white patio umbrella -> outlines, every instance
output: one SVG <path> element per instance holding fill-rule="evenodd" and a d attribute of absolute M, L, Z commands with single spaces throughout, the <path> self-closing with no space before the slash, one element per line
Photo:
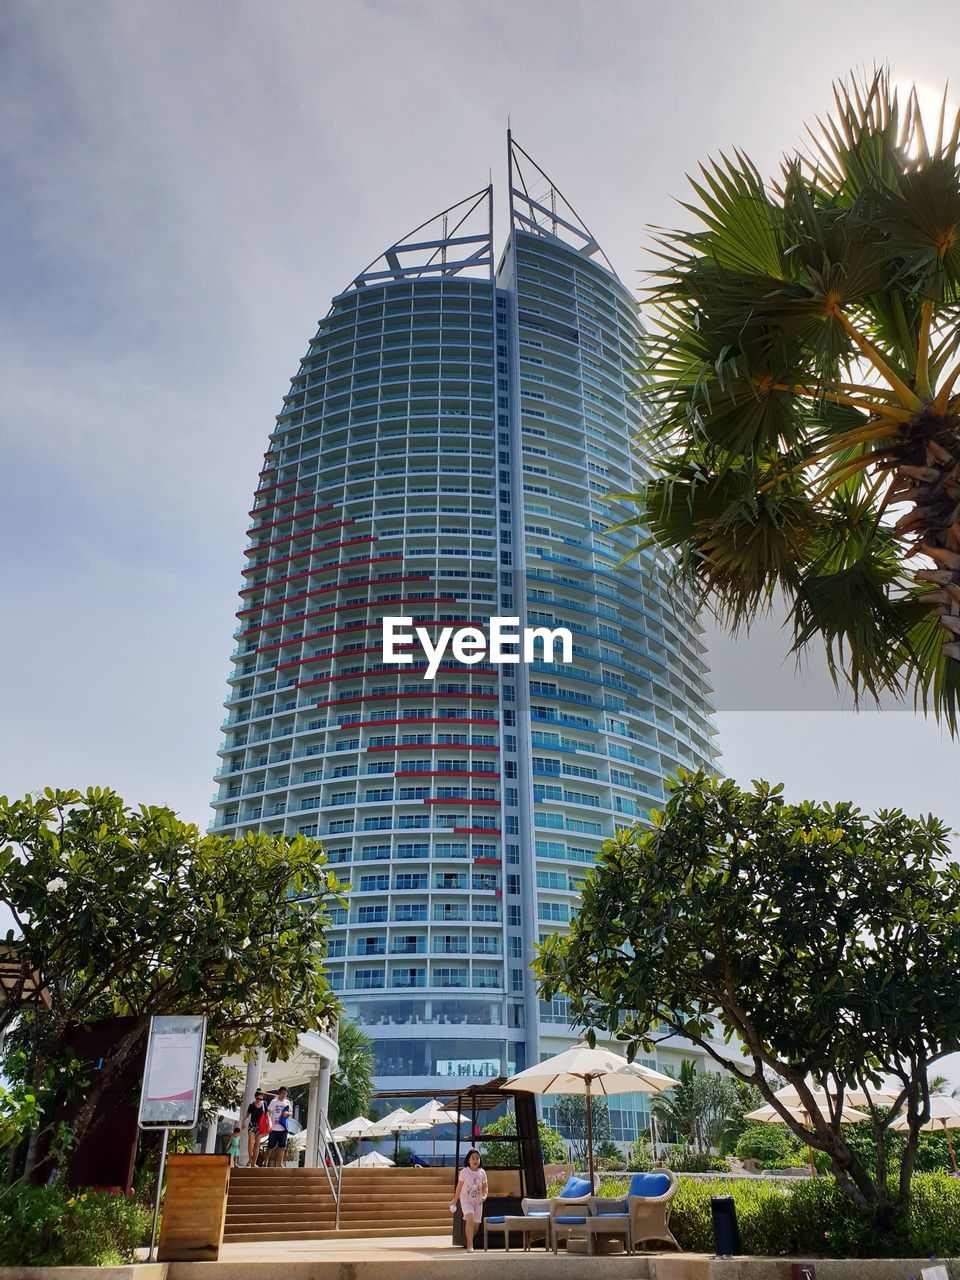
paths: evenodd
<path fill-rule="evenodd" d="M 769 1104 L 745 1115 L 744 1119 L 763 1123 L 786 1124 L 785 1120 L 778 1110 Z M 841 1124 L 854 1123 L 870 1120 L 870 1116 L 845 1106 L 841 1113 Z M 792 1106 L 784 1104 L 794 1119 L 803 1124 L 810 1125 L 810 1113 L 800 1106 Z M 812 1146 L 807 1144 L 808 1156 L 812 1176 L 817 1177 Z M 815 1098 L 819 1107 L 821 1097 L 826 1106 L 826 1094 L 822 1094 Z"/>
<path fill-rule="evenodd" d="M 950 1129 L 960 1128 L 960 1100 L 947 1095 L 937 1094 L 930 1097 L 930 1119 L 921 1127 L 921 1131 L 930 1132 L 943 1132 L 946 1140 L 954 1172 L 958 1172 L 957 1160 L 949 1133 Z M 901 1131 L 909 1129 L 908 1118 L 904 1115 L 893 1122 L 890 1128 Z"/>
<path fill-rule="evenodd" d="M 470 1122 L 454 1110 L 445 1109 L 435 1097 L 412 1112 L 411 1119 L 422 1121 L 431 1128 L 432 1144 L 432 1158 L 435 1158 L 435 1130 L 438 1125 L 449 1124 L 459 1125 Z"/>
<path fill-rule="evenodd" d="M 431 1127 L 428 1122 L 421 1120 L 415 1120 L 412 1113 L 407 1111 L 403 1108 L 398 1108 L 378 1121 L 368 1130 L 364 1136 L 369 1139 L 377 1139 L 393 1135 L 395 1139 L 395 1150 L 394 1163 L 399 1159 L 399 1139 L 402 1132 L 423 1131 Z"/>
<path fill-rule="evenodd" d="M 373 1151 L 349 1162 L 344 1168 L 357 1167 L 394 1167 L 394 1161 L 378 1152 Z"/>
<path fill-rule="evenodd" d="M 888 1089 L 872 1089 L 869 1094 L 862 1089 L 855 1087 L 843 1089 L 844 1108 L 855 1108 L 870 1105 L 883 1106 L 893 1104 L 898 1094 Z M 801 1103 L 798 1091 L 794 1086 L 788 1085 L 775 1092 L 777 1099 L 791 1107 L 800 1107 Z M 818 1106 L 825 1111 L 829 1106 L 828 1099 L 837 1096 L 837 1089 L 824 1089 L 818 1085 L 810 1085 L 810 1089 Z"/>
<path fill-rule="evenodd" d="M 593 1186 L 594 1170 L 591 1100 L 594 1095 L 608 1096 L 631 1092 L 659 1093 L 674 1088 L 677 1082 L 674 1078 L 626 1060 L 609 1049 L 592 1048 L 584 1041 L 554 1057 L 528 1068 L 509 1079 L 502 1086 L 504 1091 L 518 1090 L 542 1094 L 584 1095 L 586 1107 L 586 1136 L 590 1182 Z"/>
<path fill-rule="evenodd" d="M 333 1137 L 338 1143 L 354 1141 L 358 1143 L 357 1151 L 359 1155 L 362 1139 L 367 1135 L 369 1130 L 374 1126 L 374 1122 L 363 1116 L 359 1116 L 338 1126 L 331 1131 Z"/>

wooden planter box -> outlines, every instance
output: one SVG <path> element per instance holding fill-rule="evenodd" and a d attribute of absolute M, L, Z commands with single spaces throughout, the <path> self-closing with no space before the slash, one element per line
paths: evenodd
<path fill-rule="evenodd" d="M 218 1261 L 223 1237 L 231 1159 L 225 1155 L 170 1155 L 167 1162 L 166 1183 L 158 1251 L 159 1261 Z"/>

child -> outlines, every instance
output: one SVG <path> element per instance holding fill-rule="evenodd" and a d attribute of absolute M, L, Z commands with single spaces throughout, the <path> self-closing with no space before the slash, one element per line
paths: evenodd
<path fill-rule="evenodd" d="M 240 1143 L 241 1127 L 238 1125 L 234 1128 L 232 1136 L 228 1144 L 227 1153 L 230 1158 L 230 1166 L 235 1167 L 240 1153 Z"/>
<path fill-rule="evenodd" d="M 450 1206 L 451 1212 L 455 1212 L 458 1202 L 463 1214 L 465 1244 L 467 1251 L 473 1251 L 475 1231 L 479 1228 L 482 1216 L 483 1203 L 488 1196 L 488 1182 L 479 1151 L 472 1149 L 467 1152 L 463 1167 L 460 1172 L 453 1200 Z"/>

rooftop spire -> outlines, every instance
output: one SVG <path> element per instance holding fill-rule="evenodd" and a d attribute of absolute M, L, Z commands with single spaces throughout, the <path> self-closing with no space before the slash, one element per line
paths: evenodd
<path fill-rule="evenodd" d="M 616 272 L 583 220 L 552 180 L 513 138 L 512 131 L 508 126 L 508 177 L 510 201 L 511 225 L 542 236 L 548 236 L 570 245 L 586 257 L 598 261 L 616 277 Z"/>

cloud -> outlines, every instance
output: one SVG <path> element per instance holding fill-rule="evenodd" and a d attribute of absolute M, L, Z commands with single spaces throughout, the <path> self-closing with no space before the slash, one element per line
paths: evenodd
<path fill-rule="evenodd" d="M 752 0 L 728 8 L 691 0 L 663 9 L 629 0 L 478 0 L 288 1 L 281 5 L 103 0 L 94 5 L 48 0 L 8 11 L 0 57 L 0 224 L 5 250 L 0 267 L 0 519 L 8 555 L 6 622 L 0 634 L 12 696 L 3 709 L 4 788 L 15 792 L 52 781 L 113 781 L 137 797 L 167 800 L 202 822 L 210 793 L 250 494 L 280 399 L 330 298 L 392 240 L 495 175 L 502 240 L 505 118 L 591 226 L 628 284 L 650 263 L 646 225 L 676 221 L 687 174 L 707 155 L 738 143 L 768 171 L 829 99 L 829 80 L 856 64 L 896 53 L 896 74 L 945 81 L 951 50 L 926 38 L 952 13 L 945 4 L 917 3 L 907 15 L 878 15 L 864 2 L 809 5 L 802 25 L 788 11 Z M 839 705 L 817 662 L 798 678 L 775 630 L 761 627 L 747 644 L 712 639 L 720 708 L 835 708 Z M 869 734 L 845 760 L 846 777 L 889 773 L 908 800 L 924 786 L 918 774 L 872 752 Z M 837 717 L 838 741 L 853 731 Z"/>

